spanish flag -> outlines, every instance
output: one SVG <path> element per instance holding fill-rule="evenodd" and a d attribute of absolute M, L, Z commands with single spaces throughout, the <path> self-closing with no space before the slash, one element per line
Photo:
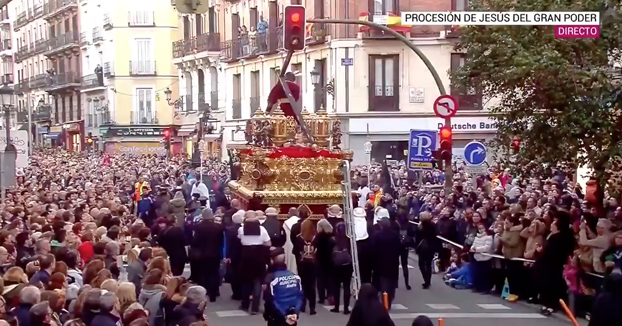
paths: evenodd
<path fill-rule="evenodd" d="M 307 22 L 305 30 L 306 28 L 305 38 L 308 39 L 313 37 L 313 31 L 314 23 L 308 23 Z"/>
<path fill-rule="evenodd" d="M 412 26 L 405 26 L 401 24 L 401 16 L 397 15 L 393 13 L 389 13 L 386 15 L 373 15 L 377 17 L 380 16 L 387 16 L 386 26 L 400 33 L 405 33 L 410 32 Z M 359 20 L 364 21 L 369 21 L 369 16 L 367 12 L 362 12 L 359 17 Z M 361 25 L 358 31 L 365 32 L 371 29 L 367 26 Z"/>

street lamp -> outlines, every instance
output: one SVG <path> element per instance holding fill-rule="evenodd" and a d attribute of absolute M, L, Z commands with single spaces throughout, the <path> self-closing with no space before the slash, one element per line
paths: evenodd
<path fill-rule="evenodd" d="M 176 110 L 180 110 L 182 107 L 183 109 L 183 100 L 181 97 L 174 101 L 172 101 L 172 91 L 167 87 L 164 91 L 168 105 L 174 107 Z"/>
<path fill-rule="evenodd" d="M 17 152 L 16 148 L 12 142 L 10 132 L 10 116 L 15 107 L 15 90 L 6 83 L 0 88 L 0 105 L 4 111 L 6 139 L 6 145 L 0 160 L 0 178 L 1 196 L 2 202 L 5 202 L 6 193 L 6 189 L 14 185 L 15 183 L 15 175 Z"/>
<path fill-rule="evenodd" d="M 198 148 L 200 155 L 200 182 L 203 183 L 203 156 L 205 148 L 204 149 L 205 143 L 205 141 L 204 140 L 200 140 L 198 144 Z"/>
<path fill-rule="evenodd" d="M 320 86 L 321 79 L 321 75 L 319 71 L 318 72 L 317 67 L 315 69 L 310 72 L 311 78 L 312 83 L 314 87 L 314 101 L 315 111 L 317 112 L 322 104 L 322 96 L 321 92 L 323 87 Z"/>

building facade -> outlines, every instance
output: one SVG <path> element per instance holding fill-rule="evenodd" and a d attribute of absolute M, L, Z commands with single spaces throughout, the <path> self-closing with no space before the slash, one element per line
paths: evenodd
<path fill-rule="evenodd" d="M 179 39 L 178 14 L 171 5 L 170 0 L 147 0 L 125 1 L 81 0 L 85 3 L 82 10 L 87 12 L 89 22 L 83 21 L 84 41 L 82 47 L 84 71 L 82 81 L 83 104 L 87 113 L 87 128 L 97 140 L 95 145 L 109 152 L 140 153 L 161 153 L 166 150 L 162 142 L 163 129 L 170 128 L 177 130 L 180 123 L 173 106 L 168 103 L 166 93 L 169 88 L 177 97 L 178 72 L 172 62 L 172 42 Z M 181 144 L 177 143 L 171 148 L 174 154 L 181 151 Z"/>
<path fill-rule="evenodd" d="M 12 19 L 14 16 L 14 11 L 11 11 L 13 6 L 7 4 L 4 7 L 0 8 L 0 56 L 1 60 L 0 71 L 0 77 L 3 84 L 14 86 L 13 74 L 14 66 L 14 60 L 13 56 L 15 51 L 12 42 L 12 36 L 13 32 L 11 28 L 12 24 Z M 17 115 L 17 111 L 11 113 L 10 122 L 10 128 L 17 128 L 18 122 Z M 1 124 L 4 129 L 6 123 L 3 118 Z"/>
<path fill-rule="evenodd" d="M 49 59 L 44 55 L 49 48 L 49 35 L 48 24 L 44 17 L 50 12 L 50 6 L 45 7 L 45 1 L 13 1 L 8 4 L 9 12 L 14 14 L 12 22 L 11 40 L 13 52 L 13 69 L 12 78 L 15 90 L 18 96 L 17 105 L 18 112 L 24 112 L 22 121 L 27 121 L 27 113 L 32 111 L 32 127 L 33 143 L 38 144 L 46 143 L 59 145 L 63 143 L 62 127 L 57 126 L 58 132 L 50 133 L 53 124 L 63 122 L 59 119 L 52 121 L 51 106 L 53 99 L 45 90 L 48 74 L 45 72 L 51 68 Z"/>
<path fill-rule="evenodd" d="M 285 6 L 291 4 L 305 4 L 307 18 L 334 18 L 366 20 L 379 22 L 410 39 L 432 63 L 441 78 L 443 86 L 447 92 L 457 97 L 460 107 L 457 117 L 453 119 L 454 131 L 454 153 L 459 156 L 465 144 L 473 140 L 487 140 L 493 137 L 496 129 L 485 108 L 486 104 L 474 89 L 452 89 L 450 85 L 450 72 L 459 68 L 465 58 L 454 50 L 456 35 L 450 26 L 401 26 L 399 17 L 402 11 L 436 11 L 465 10 L 468 0 L 388 0 L 348 1 L 335 5 L 322 1 L 281 0 L 252 0 L 246 1 L 220 0 L 210 2 L 210 10 L 204 15 L 182 17 L 183 37 L 174 45 L 175 61 L 179 71 L 179 93 L 194 110 L 199 110 L 195 102 L 208 103 L 221 114 L 217 116 L 221 123 L 219 138 L 223 147 L 244 144 L 244 122 L 259 108 L 265 109 L 270 90 L 276 84 L 285 55 L 282 46 L 282 14 Z M 303 94 L 303 105 L 310 113 L 322 108 L 339 117 L 342 123 L 344 147 L 354 151 L 354 164 L 364 164 L 372 159 L 379 160 L 387 158 L 400 160 L 406 158 L 409 129 L 437 130 L 444 121 L 435 117 L 432 106 L 440 92 L 429 70 L 412 50 L 389 34 L 355 25 L 313 24 L 306 25 L 306 49 L 294 54 L 288 70 L 295 73 Z M 364 153 L 365 142 L 372 142 L 372 155 Z M 212 42 L 216 37 L 222 41 L 218 47 Z M 221 157 L 226 159 L 226 151 L 221 150 Z"/>

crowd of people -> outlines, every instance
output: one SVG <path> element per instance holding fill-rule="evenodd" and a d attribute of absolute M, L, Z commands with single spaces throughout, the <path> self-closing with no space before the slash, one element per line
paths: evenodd
<path fill-rule="evenodd" d="M 445 272 L 447 285 L 486 293 L 495 292 L 511 301 L 524 300 L 542 303 L 542 313 L 548 315 L 559 307 L 559 298 L 567 299 L 576 314 L 591 313 L 593 326 L 619 319 L 620 310 L 606 307 L 620 306 L 622 254 L 622 210 L 615 199 L 607 197 L 606 218 L 599 219 L 582 192 L 560 172 L 547 179 L 516 180 L 505 171 L 474 180 L 458 169 L 454 175 L 453 192 L 447 195 L 438 185 L 444 183 L 444 173 L 434 170 L 414 180 L 403 164 L 355 166 L 352 178 L 356 197 L 353 215 L 359 275 L 362 285 L 353 309 L 349 311 L 354 262 L 341 206 L 329 206 L 323 219 L 308 219 L 309 212 L 292 208 L 286 221 L 279 221 L 277 209 L 244 210 L 239 201 L 231 196 L 227 183 L 231 176 L 228 162 L 207 161 L 201 170 L 185 158 L 76 153 L 55 149 L 34 151 L 28 167 L 17 172 L 17 185 L 8 191 L 0 207 L 2 226 L 0 233 L 0 312 L 2 325 L 64 325 L 107 326 L 117 325 L 194 326 L 205 325 L 210 303 L 218 300 L 224 282 L 231 286 L 233 300 L 239 300 L 240 309 L 258 314 L 263 296 L 263 315 L 270 326 L 295 325 L 300 311 L 314 316 L 317 303 L 333 305 L 332 312 L 349 315 L 348 326 L 394 325 L 387 311 L 399 285 L 400 264 L 406 290 L 411 290 L 408 266 L 409 251 L 416 251 L 424 289 L 431 288 L 433 272 Z M 412 324 L 427 325 L 430 319 L 418 318 Z M 378 293 L 387 293 L 389 303 L 382 302 Z"/>
<path fill-rule="evenodd" d="M 454 170 L 453 188 L 451 195 L 446 195 L 444 190 L 432 191 L 433 185 L 444 183 L 443 171 L 426 172 L 423 183 L 406 179 L 408 174 L 402 162 L 383 174 L 380 167 L 374 168 L 371 174 L 372 183 L 365 177 L 355 176 L 355 182 L 362 196 L 358 204 L 365 208 L 369 219 L 385 214 L 385 208 L 393 220 L 417 224 L 412 248 L 419 254 L 419 265 L 424 281 L 423 288 L 429 288 L 432 271 L 444 273 L 445 283 L 453 287 L 502 296 L 509 301 L 523 300 L 540 304 L 543 315 L 549 315 L 560 308 L 559 299 L 564 299 L 576 315 L 592 318 L 594 326 L 602 323 L 603 307 L 622 306 L 622 279 L 619 275 L 622 264 L 622 209 L 616 199 L 605 192 L 604 211 L 600 211 L 593 195 L 587 194 L 564 173 L 552 168 L 547 178 L 513 178 L 508 170 L 490 169 L 490 174 L 473 179 L 461 169 Z M 606 309 L 610 322 L 620 317 L 619 309 Z M 594 304 L 599 295 L 612 294 L 610 302 Z M 598 321 L 593 319 L 598 310 Z"/>

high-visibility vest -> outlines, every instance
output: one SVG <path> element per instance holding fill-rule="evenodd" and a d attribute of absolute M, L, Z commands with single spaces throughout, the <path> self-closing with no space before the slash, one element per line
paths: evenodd
<path fill-rule="evenodd" d="M 141 182 L 143 183 L 137 182 L 135 184 L 135 200 L 138 201 L 141 199 L 143 192 L 144 188 L 149 185 L 148 184 L 147 182 Z"/>

